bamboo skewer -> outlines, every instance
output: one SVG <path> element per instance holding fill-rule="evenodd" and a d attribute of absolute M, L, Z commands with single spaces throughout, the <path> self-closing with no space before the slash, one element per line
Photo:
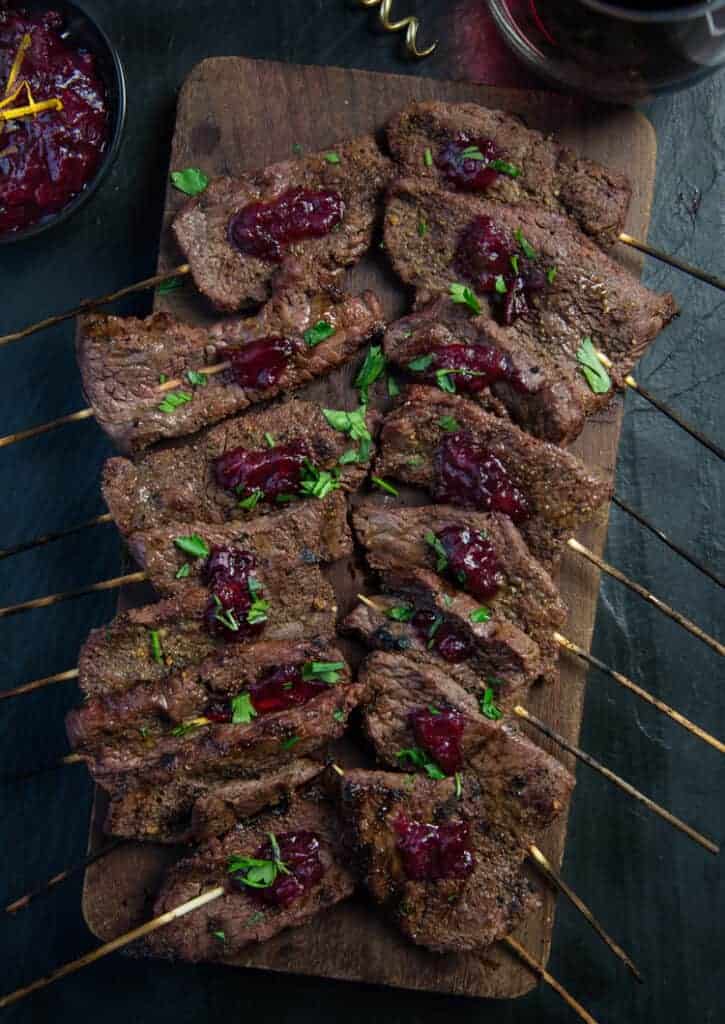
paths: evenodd
<path fill-rule="evenodd" d="M 718 289 L 725 291 L 725 279 L 700 269 L 684 261 L 646 243 L 622 231 L 618 237 L 618 241 L 677 269 Z"/>
<path fill-rule="evenodd" d="M 644 794 L 638 789 L 580 748 L 571 743 L 541 720 L 518 704 L 513 710 L 516 715 L 534 726 L 545 735 L 564 749 L 611 781 L 629 795 L 681 832 L 710 852 L 716 855 L 720 852 L 719 845 L 686 823 Z"/>
<path fill-rule="evenodd" d="M 145 572 L 136 572 L 79 588 L 70 591 L 62 592 L 20 603 L 0 609 L 0 618 L 12 616 L 27 611 L 51 606 L 65 601 L 96 592 L 116 589 L 126 585 L 145 581 L 149 578 Z"/>
<path fill-rule="evenodd" d="M 7 691 L 0 692 L 0 700 L 7 699 L 26 694 L 53 684 L 74 680 L 78 678 L 80 671 L 76 668 L 63 672 L 42 678 Z"/>
<path fill-rule="evenodd" d="M 0 560 L 23 553 L 38 547 L 43 546 L 95 526 L 113 522 L 113 518 L 110 513 L 104 513 L 72 527 L 46 534 L 32 540 L 14 545 L 5 549 L 0 549 Z"/>
<path fill-rule="evenodd" d="M 536 960 L 528 952 L 518 941 L 507 935 L 502 941 L 506 946 L 563 999 L 566 1004 L 571 1007 L 585 1024 L 597 1024 L 597 1022 L 573 996 Z"/>
<path fill-rule="evenodd" d="M 119 839 L 109 843 L 101 850 L 70 867 L 52 876 L 48 880 L 7 905 L 4 909 L 5 913 L 14 914 L 24 909 L 38 896 L 62 883 L 85 868 L 89 867 L 126 842 L 125 840 Z"/>

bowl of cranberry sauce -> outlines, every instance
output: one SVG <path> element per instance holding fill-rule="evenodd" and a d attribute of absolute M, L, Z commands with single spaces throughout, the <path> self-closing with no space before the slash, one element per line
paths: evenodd
<path fill-rule="evenodd" d="M 123 67 L 115 48 L 97 24 L 76 3 L 29 0 L 7 3 L 0 0 L 0 243 L 28 239 L 68 219 L 92 196 L 110 169 L 120 148 L 126 112 L 126 94 Z"/>

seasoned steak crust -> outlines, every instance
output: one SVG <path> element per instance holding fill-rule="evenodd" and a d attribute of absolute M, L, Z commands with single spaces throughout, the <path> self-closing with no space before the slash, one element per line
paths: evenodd
<path fill-rule="evenodd" d="M 409 574 L 411 569 L 435 570 L 436 556 L 424 539 L 427 532 L 435 533 L 447 526 L 454 525 L 481 531 L 492 545 L 500 565 L 504 581 L 496 596 L 487 603 L 494 621 L 508 622 L 529 635 L 539 647 L 543 677 L 555 678 L 558 648 L 552 633 L 561 627 L 567 616 L 567 610 L 549 574 L 530 554 L 518 530 L 505 516 L 475 512 L 443 505 L 406 508 L 367 503 L 358 507 L 353 516 L 353 525 L 358 538 L 366 550 L 371 567 L 383 573 L 392 589 Z"/>
<path fill-rule="evenodd" d="M 240 497 L 220 487 L 215 476 L 214 461 L 231 450 L 240 447 L 258 451 L 268 448 L 268 436 L 279 446 L 304 440 L 310 451 L 310 460 L 320 470 L 340 469 L 340 487 L 346 492 L 358 489 L 367 471 L 367 463 L 350 463 L 339 467 L 339 457 L 356 445 L 349 437 L 329 425 L 319 404 L 293 399 L 261 411 L 234 417 L 184 440 L 139 455 L 135 460 L 119 457 L 110 458 L 104 466 L 102 484 L 103 496 L 120 531 L 124 534 L 161 526 L 170 521 L 200 521 L 216 524 L 235 522 L 241 525 L 268 513 L 279 515 L 280 505 L 262 500 L 252 511 L 240 508 Z M 311 515 L 310 506 L 321 504 L 316 498 L 290 506 L 301 519 Z M 336 493 L 331 496 L 330 507 L 336 510 L 344 505 L 344 495 Z M 316 528 L 311 521 L 306 527 L 313 533 Z M 368 414 L 368 424 L 372 430 L 373 416 Z"/>
<path fill-rule="evenodd" d="M 356 875 L 365 883 L 374 901 L 384 907 L 403 933 L 413 942 L 439 953 L 481 950 L 511 932 L 522 919 L 542 905 L 521 867 L 526 852 L 510 832 L 483 818 L 467 802 L 456 799 L 454 779 L 435 781 L 420 776 L 349 769 L 340 781 L 340 806 L 343 819 L 345 848 Z M 446 822 L 467 822 L 475 866 L 466 879 L 447 878 L 432 882 L 407 879 L 396 843 L 394 823 L 401 815 L 418 822 L 439 825 Z"/>
<path fill-rule="evenodd" d="M 533 201 L 556 212 L 565 212 L 577 222 L 580 228 L 604 247 L 613 244 L 624 227 L 632 192 L 631 184 L 625 176 L 595 162 L 577 157 L 573 151 L 538 131 L 530 129 L 515 115 L 469 103 L 420 102 L 412 104 L 388 123 L 387 134 L 390 149 L 403 175 L 427 179 L 441 188 L 455 190 L 437 164 L 441 146 L 463 135 L 472 140 L 488 139 L 494 143 L 503 160 L 515 166 L 521 172 L 516 178 L 501 173 L 486 191 L 486 197 L 507 205 L 515 205 Z M 426 148 L 431 151 L 432 161 L 425 161 Z"/>
<path fill-rule="evenodd" d="M 336 191 L 342 198 L 345 208 L 342 224 L 323 237 L 294 242 L 285 247 L 285 260 L 299 267 L 307 281 L 313 282 L 323 275 L 337 272 L 355 262 L 370 246 L 380 192 L 392 174 L 392 165 L 382 154 L 372 136 L 362 136 L 299 159 L 285 161 L 236 178 L 226 177 L 215 178 L 201 195 L 189 201 L 173 221 L 173 232 L 190 268 L 197 288 L 219 311 L 230 312 L 265 302 L 269 297 L 281 268 L 278 263 L 240 253 L 230 242 L 228 232 L 231 219 L 248 204 L 273 200 L 291 188 Z M 332 153 L 336 154 L 336 160 L 326 159 Z"/>
<path fill-rule="evenodd" d="M 517 526 L 531 552 L 547 566 L 552 566 L 560 558 L 566 539 L 611 500 L 613 487 L 573 455 L 552 444 L 532 438 L 506 420 L 489 414 L 474 402 L 430 388 L 413 387 L 406 398 L 386 419 L 382 430 L 380 454 L 376 462 L 376 473 L 382 477 L 390 476 L 431 490 L 437 481 L 436 454 L 443 439 L 452 432 L 465 432 L 487 452 L 498 458 L 515 486 L 521 490 L 529 503 L 532 514 Z"/>
<path fill-rule="evenodd" d="M 246 821 L 240 821 L 226 834 L 203 845 L 191 856 L 173 866 L 167 873 L 154 906 L 153 915 L 157 916 L 219 885 L 225 886 L 225 895 L 155 933 L 144 941 L 144 951 L 150 955 L 193 962 L 226 959 L 250 944 L 266 941 L 285 929 L 302 925 L 326 909 L 349 897 L 355 888 L 354 878 L 342 860 L 338 822 L 333 807 L 313 788 L 294 798 L 288 810 L 282 807 Z M 325 869 L 323 877 L 288 907 L 261 906 L 248 891 L 242 891 L 230 879 L 227 870 L 230 857 L 254 857 L 272 833 L 276 835 L 309 830 L 319 838 L 320 858 Z"/>
<path fill-rule="evenodd" d="M 450 285 L 462 281 L 454 260 L 461 232 L 478 216 L 488 216 L 512 238 L 519 229 L 540 257 L 542 266 L 557 268 L 554 282 L 529 297 L 530 309 L 507 327 L 499 325 L 492 316 L 486 298 L 479 297 L 486 315 L 476 324 L 488 343 L 507 350 L 507 339 L 522 337 L 542 351 L 554 349 L 573 363 L 585 336 L 612 361 L 611 374 L 615 387 L 622 387 L 626 376 L 649 345 L 677 312 L 672 295 L 652 293 L 579 231 L 564 216 L 530 204 L 510 208 L 476 196 L 442 192 L 433 185 L 421 180 L 405 179 L 397 181 L 389 188 L 385 219 L 385 247 L 396 271 L 404 282 L 420 290 L 419 300 L 449 293 Z M 606 404 L 612 397 L 611 392 L 593 397 L 591 411 Z M 422 219 L 428 226 L 423 238 L 417 228 Z"/>
<path fill-rule="evenodd" d="M 369 338 L 384 327 L 380 304 L 371 291 L 357 297 L 346 296 L 334 286 L 318 293 L 295 281 L 289 281 L 289 290 L 273 297 L 257 316 L 223 322 L 211 328 L 195 326 L 160 311 L 143 320 L 93 314 L 81 318 L 77 342 L 77 354 L 85 392 L 99 424 L 123 452 L 139 451 L 161 440 L 184 437 L 282 392 L 289 393 L 345 364 Z M 238 386 L 229 369 L 207 376 L 205 386 L 191 387 L 186 374 L 227 361 L 229 352 L 261 338 L 277 336 L 292 340 L 295 350 L 277 382 L 261 390 Z M 170 392 L 159 391 L 160 379 L 181 381 L 175 392 L 183 391 L 192 398 L 170 411 L 158 408 Z M 304 342 L 303 333 L 322 319 L 335 328 L 335 333 L 312 348 Z"/>

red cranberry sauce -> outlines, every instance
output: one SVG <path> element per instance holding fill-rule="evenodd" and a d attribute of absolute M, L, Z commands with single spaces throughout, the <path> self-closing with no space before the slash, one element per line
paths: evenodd
<path fill-rule="evenodd" d="M 261 598 L 261 586 L 254 576 L 255 560 L 249 552 L 234 546 L 214 546 L 202 569 L 202 581 L 210 588 L 212 596 L 203 615 L 208 632 L 229 641 L 240 641 L 260 633 L 265 625 L 265 618 L 249 623 L 249 617 L 253 602 Z"/>
<path fill-rule="evenodd" d="M 458 243 L 455 260 L 457 269 L 473 284 L 475 291 L 488 294 L 498 311 L 501 322 L 508 327 L 516 318 L 529 310 L 531 295 L 547 287 L 547 275 L 535 261 L 525 256 L 516 243 L 504 230 L 489 217 L 484 215 L 476 218 L 464 229 Z"/>
<path fill-rule="evenodd" d="M 530 504 L 522 491 L 514 485 L 506 469 L 497 456 L 480 446 L 468 431 L 459 431 L 445 435 L 436 451 L 434 461 L 436 476 L 433 493 L 436 502 L 473 507 L 485 511 L 491 510 L 503 513 L 519 524 L 531 514 Z"/>
<path fill-rule="evenodd" d="M 469 839 L 469 828 L 467 822 L 447 822 L 438 826 L 412 820 L 401 814 L 393 824 L 398 848 L 405 873 L 409 879 L 416 881 L 435 881 L 443 879 L 466 878 L 473 870 L 475 862 Z"/>
<path fill-rule="evenodd" d="M 502 380 L 510 383 L 515 390 L 521 393 L 528 393 L 529 389 L 523 380 L 520 373 L 515 367 L 509 354 L 493 346 L 482 343 L 474 344 L 454 344 L 434 349 L 427 353 L 433 357 L 431 362 L 424 372 L 424 381 L 433 384 L 440 383 L 440 376 L 436 371 L 451 370 L 456 372 L 446 374 L 448 389 L 467 394 L 477 394 L 498 381 Z"/>
<path fill-rule="evenodd" d="M 427 752 L 447 775 L 452 775 L 461 770 L 463 766 L 463 754 L 462 743 L 465 721 L 464 715 L 454 709 L 446 708 L 435 710 L 431 708 L 415 708 L 409 715 L 409 722 L 417 744 Z"/>
<path fill-rule="evenodd" d="M 96 69 L 96 58 L 87 51 L 76 49 L 62 38 L 63 17 L 56 11 L 37 12 L 5 10 L 0 10 L 0 100 L 14 97 L 4 110 L 26 107 L 30 101 L 60 100 L 64 108 L 27 116 L 8 122 L 0 121 L 0 234 L 18 231 L 63 208 L 86 185 L 96 172 L 108 140 L 108 112 L 104 87 Z M 23 54 L 17 77 L 6 96 L 6 84 L 25 35 L 30 37 L 30 46 Z"/>
<path fill-rule="evenodd" d="M 228 227 L 228 237 L 231 245 L 243 254 L 256 257 L 271 262 L 279 262 L 282 258 L 284 247 L 298 240 L 323 237 L 342 221 L 345 211 L 345 204 L 340 194 L 332 189 L 315 191 L 298 187 L 288 189 L 270 202 L 253 202 L 242 208 L 231 220 Z"/>
<path fill-rule="evenodd" d="M 466 527 L 451 525 L 440 530 L 436 535 L 446 553 L 447 565 L 445 570 L 464 590 L 483 601 L 492 599 L 501 587 L 504 581 L 499 562 L 492 545 L 480 532 Z"/>
<path fill-rule="evenodd" d="M 439 614 L 426 610 L 420 610 L 415 613 L 411 621 L 414 628 L 421 638 L 426 640 L 429 648 L 436 651 L 444 660 L 453 663 L 459 663 L 470 657 L 473 651 L 473 645 L 463 630 L 446 620 Z"/>
<path fill-rule="evenodd" d="M 501 154 L 492 140 L 485 138 L 473 138 L 466 133 L 461 133 L 442 147 L 435 162 L 448 181 L 458 189 L 464 191 L 485 191 L 499 176 L 500 171 L 490 166 L 491 162 L 500 158 Z"/>
<path fill-rule="evenodd" d="M 244 498 L 256 492 L 261 494 L 263 500 L 273 503 L 279 495 L 296 494 L 300 488 L 302 468 L 305 460 L 312 458 L 306 442 L 296 439 L 288 444 L 260 450 L 252 450 L 240 446 L 229 451 L 214 461 L 214 473 L 219 486 Z"/>
<path fill-rule="evenodd" d="M 283 908 L 287 908 L 323 877 L 325 870 L 320 858 L 320 843 L 316 834 L 310 831 L 302 831 L 283 833 L 276 836 L 280 859 L 289 874 L 280 871 L 272 885 L 267 888 L 254 890 L 254 895 L 259 896 L 263 902 Z M 271 842 L 267 842 L 258 851 L 256 855 L 257 859 L 273 859 L 274 855 Z"/>
<path fill-rule="evenodd" d="M 257 715 L 262 715 L 284 711 L 303 705 L 323 693 L 329 691 L 329 686 L 323 681 L 315 678 L 303 679 L 302 664 L 283 664 L 264 670 L 254 682 L 249 685 L 248 690 L 252 706 Z M 214 701 L 205 709 L 204 716 L 215 722 L 229 723 L 232 719 L 231 701 Z"/>
<path fill-rule="evenodd" d="M 227 357 L 231 365 L 231 373 L 236 384 L 242 388 L 252 390 L 265 390 L 276 386 L 280 381 L 292 358 L 299 348 L 299 342 L 285 337 L 277 336 L 269 336 L 252 341 L 239 347 L 230 349 Z"/>

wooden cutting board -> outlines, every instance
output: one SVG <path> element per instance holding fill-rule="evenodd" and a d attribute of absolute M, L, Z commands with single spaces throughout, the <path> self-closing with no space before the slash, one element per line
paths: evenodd
<path fill-rule="evenodd" d="M 556 133 L 580 153 L 628 173 L 635 187 L 627 230 L 635 236 L 646 237 L 654 178 L 656 145 L 652 126 L 636 111 L 591 109 L 574 99 L 546 93 L 503 90 L 466 83 L 320 67 L 297 66 L 234 58 L 205 60 L 192 71 L 180 94 L 170 168 L 199 167 L 209 175 L 236 174 L 289 158 L 298 145 L 306 152 L 330 147 L 348 136 L 380 130 L 395 112 L 412 100 L 474 101 L 520 114 L 530 126 Z M 443 992 L 501 998 L 521 996 L 536 984 L 536 978 L 500 947 L 480 954 L 436 956 L 405 942 L 373 911 L 362 895 L 297 930 L 288 931 L 260 947 L 246 950 L 230 962 L 234 965 Z M 90 868 L 85 875 L 83 911 L 90 929 L 104 942 L 147 919 L 164 867 L 179 856 L 179 850 L 129 843 Z M 559 684 L 532 691 L 527 706 L 572 741 L 578 739 L 586 675 L 578 662 L 564 656 Z M 567 552 L 561 570 L 561 592 L 571 610 L 566 632 L 573 640 L 589 649 L 600 578 L 589 564 Z M 620 402 L 590 422 L 573 448 L 586 462 L 613 476 L 621 419 Z M 389 320 L 406 310 L 406 298 L 376 245 L 374 253 L 350 273 L 350 289 L 374 288 L 381 296 Z M 555 900 L 544 884 L 544 908 L 518 931 L 518 939 L 544 964 L 549 956 Z M 333 407 L 354 407 L 357 399 L 349 384 L 355 367 L 348 367 L 301 393 Z M 210 313 L 189 283 L 181 290 L 157 297 L 156 307 L 202 322 Z M 164 270 L 181 262 L 168 227 L 184 197 L 169 187 L 159 264 Z M 352 607 L 360 581 L 346 564 L 329 569 L 342 613 Z M 562 861 L 567 822 L 561 817 L 540 844 L 556 866 Z M 580 532 L 581 541 L 601 554 L 606 536 L 605 517 Z M 105 798 L 97 793 L 91 825 L 90 851 L 100 846 Z M 615 255 L 639 273 L 638 258 L 620 246 Z M 150 597 L 137 591 L 123 596 L 124 607 Z M 410 493 L 405 500 L 421 502 Z"/>

